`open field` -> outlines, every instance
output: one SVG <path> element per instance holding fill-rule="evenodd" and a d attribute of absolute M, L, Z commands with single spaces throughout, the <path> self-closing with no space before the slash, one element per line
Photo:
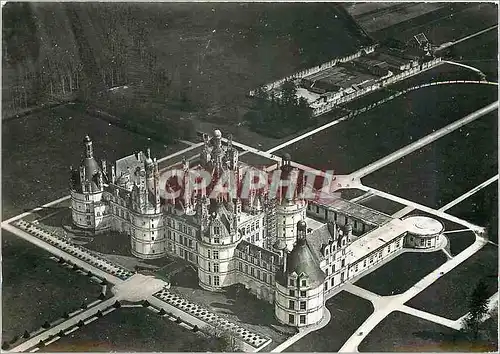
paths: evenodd
<path fill-rule="evenodd" d="M 455 61 L 478 68 L 480 70 L 486 75 L 487 79 L 494 81 L 498 81 L 498 32 L 496 28 L 471 39 L 457 44 L 450 48 L 449 52 Z"/>
<path fill-rule="evenodd" d="M 446 42 L 455 40 L 477 32 L 494 24 L 498 23 L 497 5 L 493 3 L 453 3 L 445 6 L 436 11 L 434 11 L 390 27 L 383 29 L 372 34 L 372 36 L 378 40 L 382 40 L 388 38 L 395 38 L 405 43 L 418 33 L 424 33 L 431 43 L 438 45 Z"/>
<path fill-rule="evenodd" d="M 194 333 L 169 320 L 143 308 L 121 308 L 83 327 L 50 345 L 41 349 L 45 352 L 129 352 L 194 352 L 219 351 L 219 340 L 199 333 Z"/>
<path fill-rule="evenodd" d="M 391 3 L 349 3 L 345 5 L 347 10 L 361 26 L 365 30 L 370 33 L 375 32 L 422 15 L 445 6 L 443 3 Z"/>
<path fill-rule="evenodd" d="M 450 209 L 447 211 L 448 213 L 481 226 L 490 226 L 488 238 L 495 242 L 498 242 L 498 182 L 495 182 L 484 188 Z"/>
<path fill-rule="evenodd" d="M 446 257 L 441 251 L 429 253 L 405 252 L 398 256 L 394 259 L 372 272 L 363 277 L 355 283 L 358 286 L 375 293 L 384 296 L 388 296 L 403 293 L 425 276 L 443 264 L 446 260 Z"/>
<path fill-rule="evenodd" d="M 25 330 L 32 331 L 41 327 L 45 321 L 53 321 L 61 318 L 64 312 L 72 312 L 78 309 L 84 302 L 87 304 L 97 299 L 101 292 L 101 286 L 93 282 L 86 276 L 65 268 L 49 258 L 49 254 L 26 241 L 6 231 L 2 231 L 2 339 L 10 340 L 17 335 L 22 336 Z"/>
<path fill-rule="evenodd" d="M 370 302 L 347 292 L 343 291 L 326 301 L 326 306 L 331 314 L 331 321 L 324 327 L 305 336 L 283 351 L 285 352 L 335 352 L 339 350 L 345 342 L 368 317 L 373 311 L 373 307 Z"/>
<path fill-rule="evenodd" d="M 451 85 L 424 88 L 395 99 L 368 112 L 334 126 L 276 152 L 279 156 L 286 152 L 291 154 L 293 160 L 320 169 L 334 169 L 338 173 L 350 173 L 438 129 L 490 103 L 496 98 L 497 92 L 496 87 L 490 87 L 471 85 Z"/>
<path fill-rule="evenodd" d="M 3 154 L 2 165 L 3 180 L 2 213 L 3 218 L 13 216 L 25 210 L 41 205 L 68 194 L 69 165 L 78 166 L 83 152 L 82 140 L 84 134 L 88 134 L 94 141 L 94 153 L 97 158 L 104 158 L 111 161 L 150 147 L 154 156 L 164 156 L 170 152 L 179 150 L 186 146 L 181 144 L 166 147 L 160 143 L 150 141 L 146 138 L 111 125 L 106 122 L 76 111 L 67 106 L 53 109 L 37 113 L 4 123 L 2 127 L 2 150 Z"/>
<path fill-rule="evenodd" d="M 497 173 L 497 131 L 498 121 L 496 111 L 478 119 L 440 139 L 369 175 L 362 180 L 364 184 L 431 207 L 440 207 L 453 200 Z"/>
<path fill-rule="evenodd" d="M 481 341 L 478 343 L 473 343 L 463 338 L 459 332 L 455 330 L 423 319 L 399 312 L 393 312 L 380 323 L 363 341 L 358 348 L 360 352 L 473 352 L 496 351 L 497 344 L 494 340 L 490 341 Z"/>
<path fill-rule="evenodd" d="M 444 275 L 434 283 L 416 296 L 407 302 L 406 305 L 447 318 L 454 320 L 458 319 L 467 312 L 469 295 L 473 290 L 479 280 L 484 280 L 488 287 L 488 293 L 490 297 L 498 290 L 498 247 L 488 244 L 463 263 L 450 272 Z"/>

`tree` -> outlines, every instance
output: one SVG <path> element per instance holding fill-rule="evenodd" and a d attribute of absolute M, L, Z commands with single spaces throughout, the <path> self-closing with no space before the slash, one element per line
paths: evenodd
<path fill-rule="evenodd" d="M 209 334 L 210 334 L 219 340 L 218 345 L 215 351 L 226 352 L 238 352 L 242 350 L 239 344 L 234 335 L 219 325 L 214 325 L 210 331 L 209 329 Z"/>
<path fill-rule="evenodd" d="M 488 295 L 486 283 L 482 280 L 480 280 L 471 294 L 469 300 L 469 311 L 463 322 L 462 330 L 470 336 L 471 336 L 473 340 L 477 340 L 479 335 L 479 327 L 484 317 L 488 311 Z"/>

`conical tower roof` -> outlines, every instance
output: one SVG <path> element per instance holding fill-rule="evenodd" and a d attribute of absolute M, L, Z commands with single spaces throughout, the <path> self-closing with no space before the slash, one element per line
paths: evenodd
<path fill-rule="evenodd" d="M 277 278 L 278 282 L 283 286 L 288 287 L 288 282 L 287 280 L 290 275 L 294 273 L 300 276 L 305 274 L 308 278 L 308 286 L 314 288 L 322 285 L 326 278 L 325 274 L 320 268 L 305 238 L 298 239 L 292 251 L 287 255 L 286 268 Z"/>

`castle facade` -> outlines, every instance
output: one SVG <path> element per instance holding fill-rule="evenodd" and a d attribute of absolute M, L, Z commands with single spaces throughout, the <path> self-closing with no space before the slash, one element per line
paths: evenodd
<path fill-rule="evenodd" d="M 138 258 L 151 259 L 172 256 L 182 258 L 197 268 L 200 287 L 212 291 L 218 291 L 235 284 L 242 284 L 258 297 L 275 305 L 275 317 L 282 323 L 296 327 L 308 326 L 319 322 L 324 314 L 325 298 L 343 284 L 360 276 L 404 247 L 421 248 L 438 248 L 442 241 L 443 226 L 439 221 L 422 216 L 398 219 L 338 197 L 327 203 L 304 200 L 301 195 L 301 178 L 292 194 L 289 189 L 298 173 L 287 154 L 282 159 L 278 192 L 274 195 L 251 192 L 244 197 L 221 192 L 215 197 L 207 191 L 197 192 L 183 190 L 179 193 L 171 193 L 175 186 L 163 177 L 158 161 L 151 157 L 150 150 L 125 157 L 112 164 L 95 159 L 92 140 L 87 135 L 83 141 L 84 149 L 83 159 L 78 169 L 71 168 L 70 182 L 72 218 L 76 227 L 106 236 L 106 231 L 117 231 L 126 234 L 130 241 L 132 254 Z M 205 136 L 202 151 L 193 163 L 185 159 L 176 168 L 181 171 L 176 180 L 185 184 L 191 173 L 201 170 L 213 177 L 228 176 L 241 186 L 247 173 L 254 168 L 239 161 L 239 151 L 217 129 L 211 137 Z M 212 184 L 208 190 L 218 188 Z"/>

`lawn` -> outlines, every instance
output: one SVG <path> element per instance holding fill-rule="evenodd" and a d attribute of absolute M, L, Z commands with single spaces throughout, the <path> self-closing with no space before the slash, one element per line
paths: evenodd
<path fill-rule="evenodd" d="M 334 169 L 339 173 L 350 173 L 393 152 L 398 149 L 413 142 L 454 121 L 492 102 L 497 97 L 497 92 L 494 87 L 474 85 L 451 85 L 424 88 L 395 99 L 385 104 L 349 120 L 333 126 L 276 152 L 277 156 L 289 152 L 295 161 L 320 169 Z"/>
<path fill-rule="evenodd" d="M 49 258 L 49 254 L 26 241 L 6 231 L 2 231 L 2 281 L 2 336 L 6 341 L 17 335 L 22 335 L 25 330 L 31 331 L 40 328 L 46 320 L 50 322 L 61 318 L 64 312 L 74 312 L 84 303 L 96 301 L 101 292 L 101 286 L 91 281 L 84 275 L 79 274 L 61 266 Z"/>
<path fill-rule="evenodd" d="M 497 111 L 486 115 L 418 150 L 398 160 L 363 178 L 364 184 L 430 207 L 439 207 L 455 199 L 497 173 L 497 128 L 498 124 Z"/>
<path fill-rule="evenodd" d="M 453 329 L 416 317 L 400 312 L 393 312 L 388 316 L 373 329 L 361 343 L 358 348 L 360 352 L 473 352 L 495 351 L 497 346 L 496 343 L 487 341 L 472 344 L 470 341 L 465 340 L 459 332 Z"/>
<path fill-rule="evenodd" d="M 402 293 L 409 289 L 421 279 L 431 272 L 436 269 L 446 261 L 446 256 L 441 252 L 424 253 L 412 252 L 404 252 L 389 262 L 359 279 L 354 284 L 379 295 L 386 296 L 393 295 Z"/>
<path fill-rule="evenodd" d="M 496 28 L 471 39 L 457 44 L 449 49 L 450 56 L 455 60 L 465 64 L 470 65 L 479 69 L 483 72 L 490 81 L 498 81 L 498 61 L 497 57 L 498 53 L 498 32 Z"/>
<path fill-rule="evenodd" d="M 44 352 L 174 352 L 198 352 L 217 351 L 219 340 L 199 333 L 194 333 L 167 319 L 142 308 L 121 308 L 83 327 L 50 345 L 42 348 Z"/>
<path fill-rule="evenodd" d="M 97 158 L 104 158 L 111 161 L 150 147 L 154 156 L 162 157 L 170 151 L 176 151 L 186 147 L 182 144 L 165 147 L 161 143 L 150 141 L 146 138 L 111 125 L 103 121 L 85 114 L 64 106 L 37 113 L 4 123 L 2 127 L 2 170 L 3 176 L 2 217 L 6 218 L 69 194 L 69 165 L 78 166 L 83 152 L 82 141 L 84 135 L 88 134 L 94 141 L 94 153 Z"/>
<path fill-rule="evenodd" d="M 274 315 L 274 305 L 263 300 L 259 300 L 241 285 L 235 285 L 227 288 L 225 292 L 220 293 L 216 293 L 204 290 L 199 287 L 197 275 L 191 267 L 185 267 L 184 270 L 176 274 L 171 278 L 172 286 L 170 291 L 178 294 L 190 301 L 200 305 L 221 316 L 250 330 L 261 334 L 267 336 L 272 339 L 272 343 L 262 351 L 270 351 L 285 340 L 294 333 L 292 328 L 280 324 L 276 319 Z M 167 267 L 176 267 L 173 263 Z M 183 262 L 177 259 L 176 262 Z"/>
<path fill-rule="evenodd" d="M 469 296 L 479 280 L 484 280 L 487 285 L 489 295 L 493 295 L 498 290 L 498 248 L 490 244 L 487 244 L 471 257 L 448 273 L 443 276 L 430 286 L 406 303 L 409 306 L 444 317 L 451 319 L 458 319 L 467 312 L 467 306 Z"/>
<path fill-rule="evenodd" d="M 496 243 L 498 239 L 498 182 L 495 182 L 482 189 L 447 211 L 450 214 L 458 217 L 480 226 L 487 227 L 489 233 L 488 237 Z"/>
<path fill-rule="evenodd" d="M 356 330 L 370 315 L 373 311 L 373 307 L 370 302 L 361 298 L 346 292 L 342 291 L 326 302 L 326 306 L 331 314 L 331 321 L 324 327 L 305 336 L 284 350 L 284 352 L 337 352 L 342 346 Z"/>
<path fill-rule="evenodd" d="M 359 204 L 363 205 L 370 208 L 377 210 L 386 214 L 391 215 L 405 207 L 405 205 L 377 196 L 373 195 L 368 198 L 359 202 Z"/>

